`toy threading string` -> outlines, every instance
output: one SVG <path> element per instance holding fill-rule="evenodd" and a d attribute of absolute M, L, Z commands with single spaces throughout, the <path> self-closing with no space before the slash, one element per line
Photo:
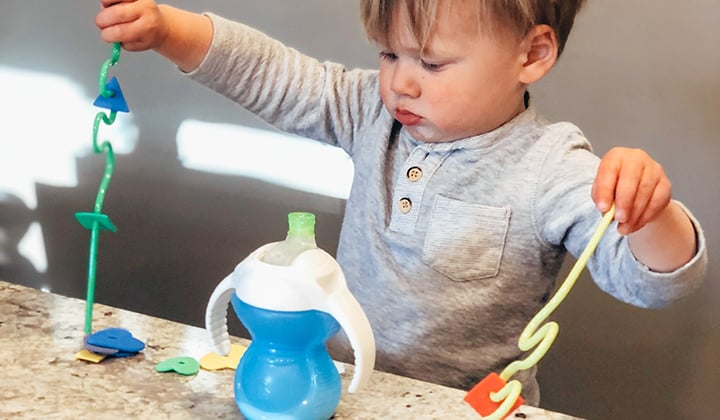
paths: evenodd
<path fill-rule="evenodd" d="M 101 227 L 112 231 L 116 230 L 107 216 L 101 213 L 106 192 L 114 171 L 115 163 L 113 148 L 109 140 L 98 143 L 98 133 L 101 122 L 108 126 L 113 124 L 116 118 L 117 110 L 111 109 L 109 115 L 102 111 L 98 112 L 95 117 L 93 127 L 93 151 L 97 154 L 105 153 L 106 160 L 104 171 L 95 201 L 93 214 L 76 214 L 82 225 L 91 230 L 91 234 L 86 298 L 85 335 L 92 333 L 92 317 L 94 301 L 99 231 Z M 104 98 L 111 97 L 116 93 L 107 88 L 107 77 L 109 68 L 115 65 L 119 60 L 121 49 L 120 43 L 113 43 L 110 59 L 105 60 L 100 70 L 98 83 L 100 95 Z M 83 216 L 87 223 L 82 223 Z"/>
<path fill-rule="evenodd" d="M 559 332 L 559 326 L 554 320 L 541 325 L 552 313 L 567 296 L 585 267 L 590 257 L 594 252 L 601 238 L 614 218 L 614 205 L 610 210 L 605 214 L 586 246 L 564 281 L 550 300 L 529 322 L 519 337 L 518 346 L 522 351 L 528 351 L 535 348 L 525 359 L 512 362 L 499 375 L 502 380 L 508 383 L 497 392 L 490 394 L 490 399 L 496 403 L 503 401 L 496 411 L 483 419 L 490 420 L 496 420 L 503 419 L 509 412 L 521 394 L 522 386 L 518 380 L 507 381 L 518 371 L 528 369 L 536 365 L 545 354 L 553 343 Z"/>

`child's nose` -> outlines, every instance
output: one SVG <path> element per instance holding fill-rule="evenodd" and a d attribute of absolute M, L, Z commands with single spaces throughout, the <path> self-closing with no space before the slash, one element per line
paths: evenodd
<path fill-rule="evenodd" d="M 395 94 L 415 98 L 420 96 L 420 86 L 417 79 L 407 64 L 398 63 L 394 70 L 391 81 L 390 88 Z"/>

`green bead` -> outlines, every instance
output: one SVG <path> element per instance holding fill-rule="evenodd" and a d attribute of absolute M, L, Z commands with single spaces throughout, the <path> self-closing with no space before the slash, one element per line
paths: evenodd
<path fill-rule="evenodd" d="M 156 371 L 161 372 L 167 372 L 174 371 L 179 374 L 187 376 L 197 374 L 200 368 L 199 363 L 197 360 L 191 357 L 176 357 L 174 358 L 168 359 L 159 363 L 155 367 Z"/>

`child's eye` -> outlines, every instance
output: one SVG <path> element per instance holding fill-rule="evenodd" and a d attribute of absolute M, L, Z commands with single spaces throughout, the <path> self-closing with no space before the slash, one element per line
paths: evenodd
<path fill-rule="evenodd" d="M 438 71 L 442 70 L 443 66 L 443 64 L 435 63 L 428 62 L 424 60 L 421 60 L 421 63 L 424 68 L 430 71 Z"/>
<path fill-rule="evenodd" d="M 394 61 L 398 58 L 396 54 L 391 52 L 383 51 L 382 50 L 379 54 L 381 60 Z"/>

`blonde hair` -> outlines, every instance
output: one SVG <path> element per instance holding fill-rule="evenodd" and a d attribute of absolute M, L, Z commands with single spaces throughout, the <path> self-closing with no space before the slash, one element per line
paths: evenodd
<path fill-rule="evenodd" d="M 395 7 L 405 7 L 408 13 L 411 29 L 420 44 L 424 46 L 433 28 L 438 8 L 442 6 L 449 7 L 451 2 L 463 1 L 467 3 L 471 2 L 475 4 L 478 24 L 483 23 L 489 29 L 508 28 L 518 35 L 523 36 L 536 25 L 546 24 L 554 30 L 558 41 L 558 56 L 563 50 L 573 25 L 576 16 L 585 0 L 361 0 L 360 7 L 362 24 L 369 39 L 382 45 L 387 45 L 387 38 L 393 23 Z"/>

